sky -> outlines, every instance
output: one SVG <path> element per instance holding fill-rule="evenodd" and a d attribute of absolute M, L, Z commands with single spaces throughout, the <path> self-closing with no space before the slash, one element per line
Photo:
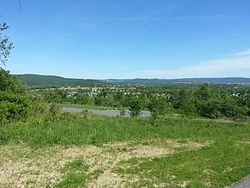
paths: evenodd
<path fill-rule="evenodd" d="M 21 6 L 17 0 L 0 0 L 0 21 L 7 23 L 10 27 L 6 34 L 9 36 L 15 47 L 5 68 L 16 74 L 23 74 L 27 73 L 49 75 L 56 75 L 73 78 L 90 78 L 95 79 L 124 78 L 163 78 L 167 79 L 176 78 L 209 77 L 250 77 L 250 0 L 114 0 L 21 0 Z"/>

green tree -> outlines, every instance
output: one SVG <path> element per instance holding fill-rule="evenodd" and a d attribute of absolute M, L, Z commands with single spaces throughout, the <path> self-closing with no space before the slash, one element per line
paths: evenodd
<path fill-rule="evenodd" d="M 49 110 L 51 116 L 54 117 L 56 116 L 60 113 L 61 109 L 60 105 L 58 103 L 54 102 L 52 102 L 52 103 Z"/>
<path fill-rule="evenodd" d="M 130 109 L 130 116 L 133 117 L 137 117 L 141 115 L 141 111 L 144 107 L 144 105 L 143 101 L 139 98 L 133 98 L 130 102 L 129 111 Z"/>
<path fill-rule="evenodd" d="M 19 120 L 23 118 L 26 118 L 28 114 L 30 111 L 30 100 L 25 96 L 11 93 L 5 92 L 0 92 L 0 121 L 6 120 L 10 121 L 11 120 Z"/>
<path fill-rule="evenodd" d="M 26 93 L 26 89 L 24 85 L 18 80 L 17 79 L 17 78 L 9 73 L 9 71 L 5 71 L 5 70 L 0 68 L 0 91 L 5 91 L 13 93 L 17 93 L 21 94 L 22 93 Z"/>
<path fill-rule="evenodd" d="M 213 99 L 206 100 L 202 100 L 198 101 L 196 105 L 197 107 L 198 114 L 201 116 L 214 119 L 219 118 L 222 116 L 221 111 L 221 100 L 217 98 L 211 98 Z"/>
<path fill-rule="evenodd" d="M 161 115 L 165 115 L 169 108 L 166 98 L 162 97 L 153 97 L 150 102 L 148 106 L 148 108 L 151 113 L 152 119 L 155 120 Z"/>
<path fill-rule="evenodd" d="M 0 65 L 5 65 L 8 59 L 8 57 L 10 54 L 10 52 L 13 47 L 13 43 L 9 41 L 9 38 L 8 37 L 4 35 L 4 33 L 8 28 L 7 24 L 5 23 L 1 23 L 0 21 Z"/>
<path fill-rule="evenodd" d="M 238 105 L 236 100 L 231 96 L 228 93 L 224 95 L 223 94 L 222 101 L 220 109 L 223 116 L 227 118 L 234 119 L 241 118 L 247 115 L 247 107 L 245 106 L 240 106 Z"/>
<path fill-rule="evenodd" d="M 0 120 L 18 120 L 27 116 L 30 111 L 30 101 L 26 94 L 26 89 L 23 84 L 7 71 L 0 67 Z M 12 48 L 13 48 L 13 44 L 9 41 L 8 37 L 4 35 L 4 33 L 8 28 L 8 27 L 6 23 L 0 23 L 0 66 L 5 65 L 8 59 L 8 57 Z"/>
<path fill-rule="evenodd" d="M 85 105 L 88 104 L 92 104 L 92 100 L 87 94 L 83 93 L 77 93 L 74 97 L 74 103 L 77 104 Z"/>
<path fill-rule="evenodd" d="M 187 103 L 183 105 L 183 106 L 181 110 L 181 111 L 185 116 L 192 117 L 197 116 L 197 110 L 195 105 L 193 101 L 191 101 Z"/>
<path fill-rule="evenodd" d="M 175 97 L 174 102 L 173 100 L 174 106 L 175 108 L 180 109 L 187 104 L 190 103 L 193 97 L 193 95 L 192 90 L 190 90 L 183 88 L 183 90 L 182 88 L 178 94 L 177 93 L 174 95 L 177 95 L 177 97 Z"/>
<path fill-rule="evenodd" d="M 197 99 L 203 100 L 207 100 L 211 97 L 212 93 L 212 88 L 210 87 L 208 83 L 204 83 L 206 84 L 202 84 L 198 90 L 197 89 L 196 96 L 199 98 Z M 213 89 L 214 92 L 216 90 L 214 89 Z"/>

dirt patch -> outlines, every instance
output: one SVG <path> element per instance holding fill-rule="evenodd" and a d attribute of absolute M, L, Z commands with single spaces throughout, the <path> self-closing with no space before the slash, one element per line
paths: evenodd
<path fill-rule="evenodd" d="M 215 175 L 216 173 L 216 172 L 210 169 L 207 169 L 203 170 L 203 173 L 206 175 L 210 176 L 211 175 Z"/>
<path fill-rule="evenodd" d="M 0 168 L 0 187 L 22 187 L 27 186 L 38 187 L 53 186 L 57 184 L 58 182 L 64 178 L 64 174 L 61 171 L 64 165 L 72 161 L 78 157 L 85 154 L 93 155 L 97 152 L 99 152 L 99 150 L 92 146 L 84 147 L 74 147 L 66 149 L 62 147 L 57 146 L 43 149 L 34 150 L 30 148 L 22 146 L 5 146 L 0 148 L 1 150 L 0 159 L 4 158 L 4 163 L 1 163 Z"/>
<path fill-rule="evenodd" d="M 128 168 L 132 166 L 128 165 L 124 166 L 120 162 L 124 162 L 134 158 L 141 159 L 134 165 L 138 165 L 141 162 L 151 159 L 155 158 L 164 157 L 168 155 L 174 154 L 176 152 L 180 152 L 183 148 L 185 151 L 190 150 L 196 150 L 209 145 L 213 142 L 197 143 L 189 141 L 185 143 L 181 143 L 177 141 L 173 140 L 168 140 L 163 142 L 158 140 L 151 140 L 153 141 L 142 142 L 144 143 L 122 142 L 109 144 L 105 144 L 104 147 L 105 148 L 101 154 L 101 156 L 97 156 L 91 159 L 86 159 L 92 168 L 92 170 L 97 170 L 95 169 L 101 168 L 105 172 L 95 179 L 90 180 L 88 183 L 88 187 L 96 187 L 97 184 L 99 188 L 103 186 L 106 187 L 128 187 L 132 184 L 140 180 L 139 177 L 132 177 L 128 175 L 124 175 L 120 176 L 120 175 L 113 172 L 111 170 L 117 167 Z M 162 187 L 162 183 L 161 185 L 155 186 L 156 187 Z M 112 152 L 107 152 L 110 148 Z M 156 144 L 160 142 L 162 144 Z M 185 186 L 185 183 L 181 184 Z"/>
<path fill-rule="evenodd" d="M 131 152 L 133 153 L 131 153 L 133 157 L 140 158 L 152 158 L 164 156 L 171 154 L 175 151 L 171 150 L 168 150 L 164 148 L 155 147 L 149 146 L 140 146 L 136 148 Z"/>
<path fill-rule="evenodd" d="M 117 187 L 117 186 L 121 187 L 125 187 L 125 182 L 122 181 L 124 181 L 118 174 L 110 172 L 111 171 L 105 171 L 104 173 L 100 175 L 96 181 L 92 182 L 91 181 L 88 185 L 88 187 L 94 187 L 92 188 L 101 187 Z"/>
<path fill-rule="evenodd" d="M 66 174 L 61 169 L 68 163 L 80 158 L 88 165 L 87 178 L 87 187 L 127 187 L 141 180 L 139 176 L 114 173 L 113 169 L 118 167 L 129 168 L 129 165 L 125 166 L 121 166 L 121 162 L 136 158 L 139 161 L 133 165 L 138 165 L 139 163 L 150 159 L 162 157 L 184 150 L 195 150 L 208 145 L 209 143 L 202 144 L 191 142 L 182 143 L 172 140 L 168 140 L 166 141 L 161 141 L 160 146 L 158 141 L 149 141 L 145 143 L 120 142 L 118 143 L 106 144 L 101 147 L 92 146 L 74 147 L 66 148 L 58 146 L 54 146 L 49 148 L 37 149 L 33 149 L 23 146 L 4 146 L 0 147 L 0 156 L 1 160 L 0 165 L 0 187 L 50 187 L 54 186 L 66 178 Z M 156 187 L 161 187 L 162 185 L 154 186 Z"/>
<path fill-rule="evenodd" d="M 250 141 L 248 140 L 240 140 L 242 141 L 237 141 L 238 144 L 245 144 L 250 145 Z"/>

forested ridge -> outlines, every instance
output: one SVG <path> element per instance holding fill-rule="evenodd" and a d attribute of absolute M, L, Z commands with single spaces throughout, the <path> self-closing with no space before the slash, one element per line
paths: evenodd
<path fill-rule="evenodd" d="M 250 85 L 250 78 L 233 77 L 223 78 L 195 78 L 173 79 L 112 79 L 102 80 L 88 79 L 84 79 L 66 78 L 58 76 L 43 75 L 29 74 L 24 74 L 15 76 L 27 85 L 27 87 L 32 88 L 46 88 L 69 87 L 78 87 L 76 86 L 84 87 L 93 86 L 116 85 L 157 85 L 182 84 L 187 84 L 196 83 L 200 84 L 205 83 L 216 84 L 239 85 Z"/>

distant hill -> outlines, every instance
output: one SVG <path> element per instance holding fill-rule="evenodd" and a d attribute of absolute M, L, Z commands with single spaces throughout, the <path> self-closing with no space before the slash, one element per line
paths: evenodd
<path fill-rule="evenodd" d="M 95 86 L 99 86 L 106 85 L 106 82 L 97 80 L 85 79 L 81 79 L 65 78 L 57 76 L 48 76 L 42 75 L 28 74 L 25 74 L 21 75 L 17 75 L 15 76 L 30 88 L 51 88 L 66 87 L 70 86 L 71 87 L 75 87 L 79 86 L 84 87 Z"/>
<path fill-rule="evenodd" d="M 194 78 L 172 79 L 117 79 L 99 80 L 85 79 L 81 79 L 65 78 L 57 76 L 50 76 L 30 74 L 25 74 L 23 75 L 16 75 L 18 79 L 22 81 L 30 88 L 44 88 L 67 87 L 75 87 L 79 86 L 84 87 L 94 86 L 117 85 L 157 85 L 178 84 L 201 83 L 219 84 L 244 85 L 250 85 L 250 78 L 233 77 L 223 78 Z"/>
<path fill-rule="evenodd" d="M 156 85 L 175 84 L 181 84 L 196 83 L 201 84 L 201 83 L 220 84 L 229 84 L 234 85 L 232 84 L 246 85 L 250 85 L 250 78 L 234 77 L 229 77 L 227 78 L 192 78 L 172 79 L 112 79 L 106 80 L 108 83 L 113 84 L 123 84 L 142 85 Z"/>

